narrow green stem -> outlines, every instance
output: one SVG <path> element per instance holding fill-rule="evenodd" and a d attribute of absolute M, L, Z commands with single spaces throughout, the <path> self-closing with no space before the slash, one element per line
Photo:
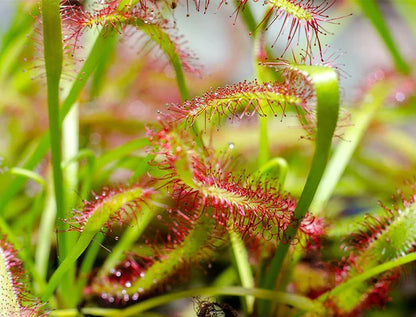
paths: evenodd
<path fill-rule="evenodd" d="M 358 0 L 358 3 L 362 9 L 364 13 L 371 22 L 377 31 L 384 42 L 390 53 L 394 61 L 396 69 L 400 72 L 405 74 L 409 74 L 411 70 L 409 65 L 399 50 L 397 45 L 386 23 L 386 19 L 383 17 L 382 13 L 375 0 Z"/>
<path fill-rule="evenodd" d="M 137 314 L 182 298 L 201 296 L 217 296 L 221 295 L 236 296 L 251 296 L 291 306 L 303 311 L 315 312 L 319 313 L 324 311 L 323 306 L 319 303 L 313 301 L 306 297 L 263 289 L 256 288 L 230 287 L 208 287 L 206 288 L 197 288 L 179 292 L 167 294 L 149 299 L 123 310 L 109 310 L 102 309 L 98 312 L 95 308 L 86 308 L 82 310 L 83 313 L 88 314 L 95 314 L 99 313 L 103 316 L 134 316 Z"/>
<path fill-rule="evenodd" d="M 52 156 L 52 160 L 55 200 L 57 213 L 56 224 L 58 231 L 57 235 L 59 248 L 58 249 L 58 258 L 62 261 L 66 253 L 66 235 L 61 220 L 65 218 L 65 207 L 63 185 L 63 179 L 61 167 L 61 123 L 59 119 L 59 86 L 62 68 L 63 53 L 62 40 L 60 9 L 60 0 L 42 0 L 41 5 L 42 16 L 43 34 L 44 51 L 47 85 L 49 126 L 50 132 L 50 141 Z"/>
<path fill-rule="evenodd" d="M 236 231 L 230 230 L 229 233 L 233 254 L 240 279 L 242 286 L 247 289 L 254 288 L 254 280 L 250 264 L 249 264 L 247 251 L 241 237 Z M 254 297 L 250 296 L 246 296 L 244 299 L 244 306 L 246 306 L 247 312 L 249 315 L 253 313 L 254 305 Z"/>
<path fill-rule="evenodd" d="M 277 184 L 283 187 L 285 182 L 286 177 L 288 170 L 288 164 L 286 160 L 281 157 L 277 157 L 272 159 L 260 167 L 258 171 L 261 177 L 272 179 L 275 179 Z"/>
<path fill-rule="evenodd" d="M 251 296 L 291 306 L 302 311 L 313 312 L 320 314 L 322 314 L 326 309 L 318 302 L 302 296 L 256 288 L 230 287 L 208 287 L 204 288 L 197 288 L 179 292 L 167 294 L 149 299 L 123 310 L 117 309 L 108 309 L 91 307 L 82 309 L 82 313 L 95 316 L 137 316 L 141 313 L 146 311 L 169 303 L 180 299 L 198 296 L 219 296 L 223 295 L 228 296 Z M 71 316 L 76 310 L 60 310 L 51 312 L 51 316 Z"/>
<path fill-rule="evenodd" d="M 63 121 L 63 131 L 62 135 L 63 143 L 63 161 L 66 161 L 78 154 L 79 146 L 79 109 L 78 104 L 75 104 Z M 78 203 L 78 195 L 76 194 L 78 190 L 78 161 L 74 160 L 63 169 L 63 176 L 65 188 L 65 210 L 71 211 L 69 210 Z M 73 301 L 76 299 L 75 276 L 76 267 L 74 265 L 67 273 L 63 279 L 63 283 L 60 289 L 60 299 L 64 302 L 66 307 L 73 307 L 77 304 Z M 75 244 L 78 234 L 75 232 L 67 232 L 66 237 L 66 249 L 68 250 Z"/>
<path fill-rule="evenodd" d="M 56 215 L 56 207 L 54 201 L 53 187 L 49 185 L 46 191 L 45 207 L 40 220 L 39 233 L 39 238 L 37 242 L 36 249 L 35 257 L 36 269 L 38 273 L 42 278 L 46 280 L 48 269 L 49 262 L 50 250 L 52 244 L 53 236 L 54 226 Z M 40 285 L 36 285 L 36 287 L 40 288 Z"/>
<path fill-rule="evenodd" d="M 64 309 L 60 310 L 51 311 L 49 316 L 56 317 L 79 317 L 80 313 L 78 309 Z M 87 311 L 89 311 L 88 315 L 93 316 L 106 316 L 111 313 L 117 312 L 119 310 L 115 309 L 93 308 L 87 308 Z M 153 312 L 146 312 L 148 313 L 144 313 L 136 314 L 135 317 L 166 317 L 166 315 Z"/>
<path fill-rule="evenodd" d="M 185 78 L 181 62 L 178 56 L 178 58 L 174 57 L 176 58 L 171 58 L 171 61 L 175 72 L 175 76 L 178 86 L 182 102 L 188 99 L 189 99 L 189 94 L 185 79 Z"/>
<path fill-rule="evenodd" d="M 78 160 L 69 160 L 78 155 L 79 147 L 79 112 L 78 105 L 75 105 L 66 117 L 63 123 L 63 158 L 64 162 L 68 162 L 63 170 L 64 176 L 66 196 L 66 209 L 68 210 L 77 203 L 77 197 L 76 192 L 78 188 Z"/>

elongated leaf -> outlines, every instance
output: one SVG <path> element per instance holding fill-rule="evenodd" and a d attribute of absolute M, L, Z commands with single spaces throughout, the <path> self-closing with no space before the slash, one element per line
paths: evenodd
<path fill-rule="evenodd" d="M 300 198 L 298 202 L 294 213 L 295 219 L 301 220 L 305 215 L 312 201 L 325 169 L 330 152 L 332 139 L 338 119 L 339 105 L 339 95 L 338 78 L 334 69 L 321 66 L 294 66 L 309 77 L 314 86 L 316 98 L 317 130 L 315 152 L 308 177 Z M 273 289 L 290 245 L 290 243 L 280 243 L 273 259 L 270 265 L 270 270 L 261 284 L 264 288 Z M 298 227 L 295 225 L 288 228 L 286 233 L 289 241 L 294 238 Z M 260 315 L 267 316 L 270 308 L 269 303 L 263 302 L 260 307 Z"/>
<path fill-rule="evenodd" d="M 414 246 L 416 242 L 416 213 L 414 197 L 413 196 L 408 200 L 403 200 L 402 207 L 393 210 L 387 209 L 385 215 L 375 214 L 369 215 L 363 223 L 360 231 L 350 234 L 349 239 L 344 244 L 350 247 L 351 251 L 344 265 L 344 271 L 342 275 L 343 281 L 339 286 L 321 297 L 333 303 L 330 307 L 336 307 L 341 312 L 346 314 L 358 308 L 362 309 L 369 305 L 367 302 L 370 294 L 376 298 L 386 298 L 388 287 L 398 274 L 392 274 L 380 277 L 374 282 L 366 282 L 364 277 L 373 275 L 374 272 L 367 276 L 368 271 L 378 266 L 404 257 L 409 253 L 414 251 Z M 350 282 L 361 275 L 364 275 L 354 282 Z M 380 294 L 377 288 L 385 290 Z"/>
<path fill-rule="evenodd" d="M 379 34 L 381 38 L 384 42 L 392 57 L 394 61 L 396 69 L 400 72 L 406 74 L 410 73 L 411 69 L 409 65 L 399 50 L 399 47 L 395 41 L 389 28 L 386 23 L 386 20 L 383 16 L 375 0 L 359 0 L 358 3 L 361 7 L 363 11 L 372 24 Z"/>

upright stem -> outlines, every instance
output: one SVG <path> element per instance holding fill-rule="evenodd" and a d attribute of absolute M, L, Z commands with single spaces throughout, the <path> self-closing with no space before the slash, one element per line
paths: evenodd
<path fill-rule="evenodd" d="M 75 104 L 66 117 L 63 123 L 63 160 L 66 161 L 77 156 L 79 147 L 79 113 L 78 104 Z M 65 188 L 65 210 L 71 210 L 71 208 L 77 204 L 78 195 L 76 194 L 78 189 L 78 161 L 75 160 L 66 166 L 63 172 Z M 75 272 L 76 268 L 74 264 L 72 269 L 68 271 L 64 280 L 65 284 L 62 285 L 60 297 L 65 304 L 69 307 L 73 307 L 77 304 L 73 301 L 76 299 L 75 292 L 76 292 L 74 280 L 75 280 Z M 69 250 L 75 244 L 78 233 L 74 232 L 66 232 L 66 250 Z"/>
<path fill-rule="evenodd" d="M 40 277 L 46 280 L 48 269 L 50 253 L 50 249 L 52 242 L 54 228 L 54 224 L 56 217 L 56 208 L 53 197 L 54 195 L 52 186 L 48 186 L 46 190 L 46 195 L 45 204 L 43 212 L 41 216 L 38 235 L 42 238 L 38 240 L 36 247 L 35 260 L 36 269 Z M 40 288 L 40 285 L 36 285 L 36 287 Z"/>
<path fill-rule="evenodd" d="M 231 242 L 233 254 L 236 264 L 236 266 L 240 280 L 242 286 L 249 289 L 254 287 L 254 280 L 250 264 L 248 260 L 248 254 L 241 236 L 240 234 L 232 230 L 229 230 L 229 234 Z M 245 309 L 249 315 L 253 313 L 254 305 L 254 297 L 250 296 L 243 297 L 243 304 Z"/>
<path fill-rule="evenodd" d="M 65 210 L 63 184 L 63 179 L 61 165 L 61 126 L 59 112 L 59 86 L 62 68 L 63 53 L 60 9 L 60 0 L 42 0 L 41 5 L 44 42 L 44 51 L 46 74 L 48 99 L 47 97 L 50 134 L 50 140 L 52 156 L 52 161 L 54 185 L 55 200 L 57 212 L 56 224 L 58 232 L 58 241 L 59 247 L 58 252 L 58 256 L 61 262 L 65 258 L 66 250 L 65 232 L 62 229 L 61 219 L 65 218 Z"/>

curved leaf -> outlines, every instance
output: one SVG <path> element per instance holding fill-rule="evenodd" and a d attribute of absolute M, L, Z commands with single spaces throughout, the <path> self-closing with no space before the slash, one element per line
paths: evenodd
<path fill-rule="evenodd" d="M 294 215 L 298 222 L 304 217 L 312 201 L 325 169 L 330 152 L 332 139 L 337 124 L 340 100 L 339 97 L 338 76 L 335 70 L 331 68 L 322 66 L 308 66 L 301 65 L 292 67 L 298 70 L 308 77 L 314 86 L 316 99 L 317 129 L 315 152 L 309 174 L 305 185 L 295 210 Z M 273 259 L 270 264 L 270 271 L 265 277 L 261 284 L 264 288 L 273 289 L 290 245 L 290 243 L 280 243 Z M 295 237 L 298 225 L 294 225 L 289 227 L 286 232 L 289 242 Z M 269 303 L 263 303 L 260 307 L 260 315 L 264 316 L 268 315 Z"/>

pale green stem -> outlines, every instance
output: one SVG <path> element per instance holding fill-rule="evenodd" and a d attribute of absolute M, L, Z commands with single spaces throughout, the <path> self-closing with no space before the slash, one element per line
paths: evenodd
<path fill-rule="evenodd" d="M 80 312 L 76 309 L 65 309 L 61 310 L 56 310 L 51 312 L 48 316 L 59 317 L 80 317 Z M 157 313 L 149 312 L 147 313 L 141 313 L 134 316 L 136 317 L 166 317 L 166 315 Z M 97 316 L 93 313 L 98 313 L 98 316 L 102 316 L 101 315 L 101 311 L 103 311 L 104 309 L 100 308 L 91 308 L 92 313 L 91 311 L 90 315 L 93 316 Z M 115 310 L 108 309 L 105 309 L 105 311 L 107 314 Z"/>
<path fill-rule="evenodd" d="M 175 293 L 168 294 L 149 299 L 123 310 L 110 310 L 102 309 L 98 310 L 94 308 L 86 308 L 82 310 L 83 313 L 88 314 L 102 314 L 102 316 L 135 316 L 137 314 L 148 310 L 171 302 L 183 298 L 199 296 L 217 296 L 221 295 L 234 296 L 254 296 L 254 297 L 292 306 L 302 311 L 315 312 L 319 313 L 324 311 L 323 306 L 319 303 L 302 296 L 273 291 L 264 289 L 252 288 L 249 289 L 241 287 L 209 287 L 205 288 L 197 288 Z"/>
<path fill-rule="evenodd" d="M 48 266 L 50 261 L 50 251 L 53 240 L 54 226 L 56 214 L 56 208 L 54 199 L 53 188 L 50 181 L 46 191 L 45 208 L 40 219 L 39 232 L 38 236 L 40 237 L 37 242 L 36 248 L 35 259 L 35 266 L 38 273 L 42 279 L 46 280 L 48 270 Z M 35 288 L 40 292 L 40 285 L 35 284 Z"/>
<path fill-rule="evenodd" d="M 63 162 L 68 161 L 72 158 L 78 156 L 79 138 L 79 113 L 78 104 L 75 104 L 70 111 L 64 120 L 63 125 Z M 76 204 L 77 200 L 78 178 L 77 179 L 78 171 L 78 160 L 73 160 L 65 164 L 64 173 L 64 179 L 66 195 L 67 200 L 66 201 L 67 209 L 69 209 Z"/>
<path fill-rule="evenodd" d="M 61 167 L 61 126 L 59 116 L 59 97 L 60 89 L 59 85 L 62 71 L 63 50 L 61 26 L 60 7 L 60 0 L 42 0 L 41 5 L 43 33 L 43 39 L 47 87 L 47 97 L 50 134 L 50 141 L 52 156 L 52 160 L 54 187 L 55 201 L 57 213 L 56 224 L 58 231 L 58 258 L 62 261 L 66 253 L 66 234 L 62 229 L 61 219 L 65 217 L 65 209 L 63 183 L 63 179 Z"/>
<path fill-rule="evenodd" d="M 233 255 L 234 256 L 237 269 L 241 282 L 242 286 L 247 289 L 254 288 L 254 280 L 250 264 L 249 264 L 247 251 L 241 237 L 236 231 L 230 230 L 229 233 L 230 238 L 232 247 Z M 254 296 L 245 296 L 243 302 L 247 309 L 247 312 L 249 315 L 253 313 L 254 307 Z"/>
<path fill-rule="evenodd" d="M 139 316 L 138 314 L 183 298 L 199 296 L 219 296 L 223 295 L 230 296 L 251 296 L 291 306 L 302 311 L 313 312 L 321 314 L 325 311 L 325 308 L 318 302 L 302 296 L 280 292 L 273 291 L 264 289 L 254 288 L 249 289 L 241 287 L 208 287 L 206 288 L 197 288 L 179 292 L 164 295 L 149 299 L 123 310 L 119 309 L 113 309 L 97 308 L 91 307 L 82 309 L 82 313 L 95 316 Z M 69 314 L 74 312 L 74 310 L 53 311 L 51 316 L 73 316 L 71 315 L 65 315 L 65 312 Z"/>
<path fill-rule="evenodd" d="M 62 158 L 64 162 L 78 155 L 79 145 L 79 107 L 76 102 L 65 118 L 62 125 L 63 151 L 63 156 Z M 75 160 L 67 164 L 63 170 L 63 179 L 65 187 L 65 200 L 66 210 L 70 211 L 77 204 L 78 200 L 77 191 L 78 193 L 78 161 Z M 63 279 L 64 284 L 60 290 L 61 292 L 60 296 L 61 300 L 65 302 L 67 307 L 73 307 L 77 304 L 73 301 L 76 299 L 75 276 L 75 265 L 67 273 L 67 278 Z M 75 244 L 78 233 L 76 232 L 67 232 L 66 249 L 68 250 Z M 69 91 L 71 85 L 65 84 L 65 88 Z"/>
<path fill-rule="evenodd" d="M 258 171 L 260 175 L 260 176 L 269 178 L 277 181 L 275 182 L 283 188 L 288 170 L 288 164 L 286 160 L 281 157 L 277 157 L 272 159 L 260 167 Z"/>

